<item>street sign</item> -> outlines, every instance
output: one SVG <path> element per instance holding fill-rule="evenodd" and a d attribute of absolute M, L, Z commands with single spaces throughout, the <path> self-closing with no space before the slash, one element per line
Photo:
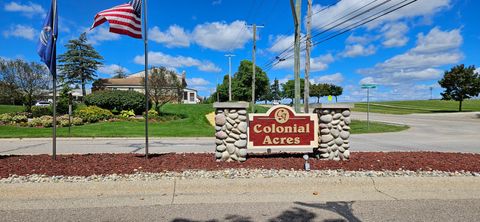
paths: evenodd
<path fill-rule="evenodd" d="M 370 88 L 375 88 L 378 86 L 375 84 L 363 84 L 362 83 L 361 88 L 365 89 Z"/>
<path fill-rule="evenodd" d="M 265 114 L 249 114 L 248 145 L 248 149 L 255 148 L 313 148 L 318 147 L 318 118 L 317 114 L 297 114 L 291 107 L 283 105 L 277 105 L 279 106 L 274 106 Z"/>

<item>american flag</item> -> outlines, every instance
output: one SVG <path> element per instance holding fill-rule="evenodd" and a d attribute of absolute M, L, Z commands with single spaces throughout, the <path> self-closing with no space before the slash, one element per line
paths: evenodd
<path fill-rule="evenodd" d="M 134 38 L 142 38 L 141 15 L 141 0 L 133 0 L 128 3 L 120 5 L 114 7 L 100 12 L 96 15 L 94 19 L 94 23 L 91 28 L 92 29 L 108 21 L 110 25 L 110 32 L 120 34 L 128 35 Z"/>

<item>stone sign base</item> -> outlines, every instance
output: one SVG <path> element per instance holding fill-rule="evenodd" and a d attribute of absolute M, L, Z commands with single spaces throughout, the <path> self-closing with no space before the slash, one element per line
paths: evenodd
<path fill-rule="evenodd" d="M 247 110 L 250 104 L 246 102 L 230 102 L 218 103 L 218 102 L 213 105 L 216 110 L 215 113 L 215 131 L 216 129 L 215 137 L 216 149 L 215 156 L 218 161 L 238 161 L 242 162 L 246 160 L 247 150 L 247 130 L 248 126 L 247 119 Z"/>
<path fill-rule="evenodd" d="M 350 115 L 351 113 L 350 109 L 353 108 L 353 104 L 322 104 L 312 111 L 318 115 L 319 123 L 319 147 L 314 149 L 314 154 L 319 158 L 326 158 L 334 160 L 349 159 L 350 155 L 349 147 L 350 148 L 349 140 L 351 119 Z"/>

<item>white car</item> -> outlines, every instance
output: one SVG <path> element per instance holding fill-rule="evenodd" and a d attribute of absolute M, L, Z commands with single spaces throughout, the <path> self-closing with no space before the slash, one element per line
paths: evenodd
<path fill-rule="evenodd" d="M 34 106 L 50 106 L 50 102 L 46 101 L 37 101 Z"/>

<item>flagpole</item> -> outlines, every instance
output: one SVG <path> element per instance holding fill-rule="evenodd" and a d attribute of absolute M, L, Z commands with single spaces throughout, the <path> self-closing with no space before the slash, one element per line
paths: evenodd
<path fill-rule="evenodd" d="M 148 43 L 147 22 L 147 0 L 143 0 L 143 10 L 144 16 L 143 20 L 144 30 L 144 40 L 145 60 L 145 76 L 144 81 L 145 87 L 144 85 L 145 93 L 145 101 L 146 99 L 145 110 L 145 158 L 149 159 L 148 158 L 149 151 L 148 132 L 148 116 L 149 106 L 148 85 Z"/>
<path fill-rule="evenodd" d="M 56 84 L 57 76 L 56 67 L 52 70 L 49 71 L 52 73 L 53 79 L 53 118 L 52 141 L 52 156 L 53 160 L 56 160 L 56 108 L 56 92 L 57 94 Z M 52 33 L 54 48 L 53 52 L 54 54 L 53 59 L 57 60 L 56 59 L 56 43 L 57 37 L 55 34 L 55 25 L 54 23 L 59 21 L 56 21 L 57 5 L 56 6 L 57 1 L 53 0 L 53 6 Z M 52 61 L 55 62 L 56 64 L 56 61 Z"/>

